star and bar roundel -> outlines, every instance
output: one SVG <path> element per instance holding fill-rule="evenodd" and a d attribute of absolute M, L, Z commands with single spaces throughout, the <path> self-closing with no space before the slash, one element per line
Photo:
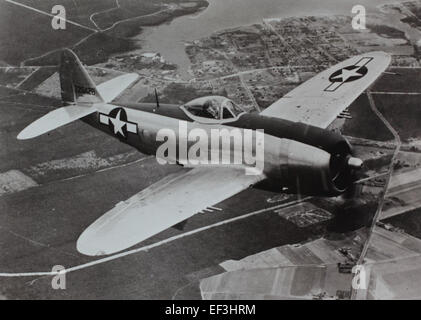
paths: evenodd
<path fill-rule="evenodd" d="M 330 92 L 335 91 L 343 85 L 343 84 L 361 79 L 363 77 L 367 74 L 368 70 L 366 66 L 373 58 L 369 57 L 362 57 L 358 62 L 353 65 L 348 66 L 338 70 L 331 74 L 329 78 L 330 85 L 324 90 Z"/>
<path fill-rule="evenodd" d="M 126 111 L 122 108 L 115 108 L 110 111 L 108 115 L 103 113 L 99 113 L 99 122 L 104 125 L 107 125 L 112 133 L 118 137 L 122 139 L 127 139 L 129 133 L 138 134 L 138 128 L 136 123 L 127 120 L 127 115 Z"/>

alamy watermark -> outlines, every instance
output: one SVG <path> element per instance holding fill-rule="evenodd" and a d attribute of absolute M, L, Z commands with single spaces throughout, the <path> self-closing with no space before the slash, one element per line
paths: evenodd
<path fill-rule="evenodd" d="M 61 30 L 59 29 L 65 30 L 66 28 L 66 11 L 64 6 L 62 5 L 56 5 L 52 7 L 52 11 L 51 12 L 54 16 L 51 22 L 52 28 L 55 30 Z"/>
<path fill-rule="evenodd" d="M 52 273 L 55 274 L 52 279 L 51 281 L 51 285 L 53 289 L 58 290 L 58 289 L 65 290 L 66 288 L 66 270 L 64 266 L 60 265 L 54 265 L 52 269 Z"/>
<path fill-rule="evenodd" d="M 200 128 L 195 128 L 188 131 L 187 125 L 187 121 L 179 121 L 178 135 L 174 130 L 166 128 L 160 129 L 157 134 L 156 140 L 163 143 L 159 146 L 156 152 L 156 157 L 159 164 L 173 164 L 177 163 L 188 166 L 211 165 L 225 165 L 244 166 L 246 175 L 258 175 L 263 172 L 264 164 L 264 130 L 256 130 L 232 128 L 216 128 L 208 130 Z"/>
<path fill-rule="evenodd" d="M 355 275 L 352 280 L 352 288 L 356 290 L 366 290 L 367 288 L 367 276 L 365 268 L 363 265 L 355 265 L 352 269 L 352 273 L 356 274 Z"/>
<path fill-rule="evenodd" d="M 357 5 L 353 6 L 351 11 L 354 15 L 352 19 L 352 28 L 355 30 L 365 30 L 366 28 L 366 10 L 364 6 L 362 5 Z"/>

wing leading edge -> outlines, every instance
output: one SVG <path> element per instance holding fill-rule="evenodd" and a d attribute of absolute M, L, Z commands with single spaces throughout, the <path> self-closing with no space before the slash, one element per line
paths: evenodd
<path fill-rule="evenodd" d="M 84 231 L 77 241 L 77 248 L 79 252 L 89 256 L 111 254 L 128 248 L 192 216 L 202 210 L 218 203 L 246 189 L 250 186 L 264 179 L 265 175 L 246 175 L 243 169 L 225 168 L 216 169 L 207 167 L 198 167 L 190 171 L 173 174 L 161 180 L 128 199 L 127 201 L 121 202 L 97 220 Z"/>
<path fill-rule="evenodd" d="M 391 56 L 384 52 L 369 52 L 346 60 L 324 71 L 297 87 L 280 99 L 261 112 L 262 115 L 290 120 L 296 122 L 300 122 L 319 127 L 324 128 L 328 127 L 336 118 L 341 113 L 381 75 L 389 65 L 391 60 Z"/>

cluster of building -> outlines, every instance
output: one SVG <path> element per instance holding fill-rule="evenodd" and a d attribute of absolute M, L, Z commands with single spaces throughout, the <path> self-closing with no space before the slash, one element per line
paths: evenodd
<path fill-rule="evenodd" d="M 382 25 L 376 20 L 376 26 L 369 24 L 366 31 L 352 30 L 351 17 L 341 16 L 321 17 L 299 17 L 265 20 L 261 23 L 217 32 L 208 37 L 196 40 L 186 44 L 186 54 L 191 63 L 188 72 L 193 78 L 189 80 L 183 79 L 176 65 L 169 63 L 158 53 L 147 53 L 136 51 L 112 57 L 103 67 L 139 73 L 142 79 L 141 88 L 145 93 L 156 88 L 161 94 L 173 83 L 184 86 L 193 92 L 215 94 L 224 94 L 249 110 L 265 108 L 302 82 L 331 65 L 362 52 L 376 50 L 392 51 L 394 55 L 394 64 L 411 66 L 416 62 L 416 52 L 401 31 Z M 416 8 L 408 7 L 406 11 L 416 13 Z M 398 47 L 400 54 L 394 51 Z"/>

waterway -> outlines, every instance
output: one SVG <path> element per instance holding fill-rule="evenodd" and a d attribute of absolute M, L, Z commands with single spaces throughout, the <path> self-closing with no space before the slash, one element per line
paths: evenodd
<path fill-rule="evenodd" d="M 315 15 L 328 15 L 337 14 L 352 15 L 352 7 L 357 4 L 364 5 L 367 14 L 380 13 L 378 6 L 391 2 L 383 0 L 359 0 L 355 2 L 347 0 L 208 0 L 209 4 L 208 8 L 199 13 L 192 15 L 178 17 L 170 22 L 155 27 L 147 28 L 138 36 L 144 51 L 160 52 L 166 60 L 179 66 L 183 78 L 189 77 L 186 71 L 191 64 L 185 52 L 185 43 L 208 36 L 217 31 L 250 24 L 261 23 L 264 19 Z"/>

